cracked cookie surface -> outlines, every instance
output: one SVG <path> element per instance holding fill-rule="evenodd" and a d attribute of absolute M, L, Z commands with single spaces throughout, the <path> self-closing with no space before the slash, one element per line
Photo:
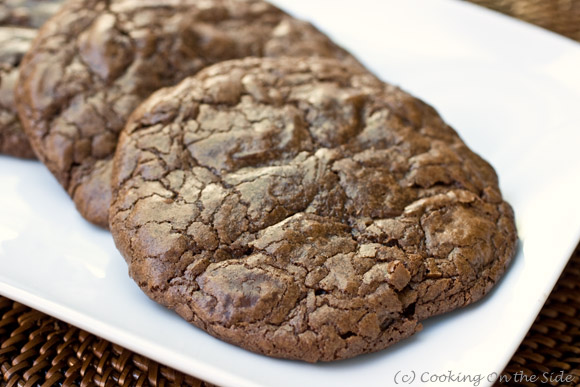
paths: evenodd
<path fill-rule="evenodd" d="M 495 172 L 489 164 L 472 152 L 430 106 L 364 71 L 329 59 L 248 59 L 219 63 L 171 88 L 159 90 L 135 111 L 120 137 L 113 170 L 113 199 L 109 223 L 117 246 L 128 263 L 130 275 L 150 298 L 178 312 L 183 318 L 219 338 L 258 353 L 312 362 L 336 360 L 380 350 L 418 331 L 424 318 L 462 307 L 481 298 L 502 275 L 515 252 L 516 234 L 512 209 L 502 198 Z"/>
<path fill-rule="evenodd" d="M 0 154 L 6 154 L 17 157 L 28 158 L 35 158 L 34 153 L 24 132 L 17 114 L 14 98 L 14 91 L 18 76 L 19 65 L 23 56 L 24 56 L 36 34 L 36 30 L 28 28 L 0 26 Z"/>
<path fill-rule="evenodd" d="M 14 91 L 18 76 L 20 63 L 36 34 L 36 28 L 40 27 L 48 17 L 54 13 L 59 5 L 60 1 L 38 1 L 8 0 L 0 3 L 0 154 L 6 154 L 17 157 L 28 158 L 35 158 L 34 153 L 20 123 L 14 99 Z"/>
<path fill-rule="evenodd" d="M 110 197 L 110 179 L 111 159 L 117 144 L 118 135 L 129 115 L 138 104 L 160 87 L 169 86 L 211 64 L 225 60 L 253 56 L 328 56 L 356 63 L 354 59 L 311 25 L 293 18 L 266 2 L 248 0 L 70 0 L 57 15 L 46 23 L 25 59 L 22 67 L 17 96 L 20 118 L 37 154 L 73 199 L 79 212 L 91 222 L 106 228 Z"/>

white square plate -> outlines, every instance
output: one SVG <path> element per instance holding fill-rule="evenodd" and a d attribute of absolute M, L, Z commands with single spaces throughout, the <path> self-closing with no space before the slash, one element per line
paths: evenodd
<path fill-rule="evenodd" d="M 128 277 L 126 265 L 115 248 L 109 233 L 89 225 L 78 216 L 71 201 L 41 164 L 0 156 L 0 293 L 62 319 L 165 364 L 220 385 L 243 386 L 384 386 L 402 382 L 403 374 L 416 375 L 412 385 L 422 385 L 421 379 L 440 376 L 444 384 L 473 386 L 480 376 L 480 385 L 488 385 L 513 354 L 551 290 L 580 237 L 580 129 L 580 45 L 556 35 L 463 2 L 438 0 L 346 1 L 277 0 L 277 4 L 299 16 L 312 21 L 355 54 L 383 79 L 397 84 L 433 105 L 475 151 L 491 162 L 499 173 L 503 193 L 515 210 L 520 237 L 520 250 L 504 279 L 486 299 L 463 310 L 429 320 L 421 333 L 387 350 L 346 361 L 316 365 L 266 358 L 216 340 L 148 299 Z M 447 374 L 472 378 L 462 383 L 445 380 Z"/>

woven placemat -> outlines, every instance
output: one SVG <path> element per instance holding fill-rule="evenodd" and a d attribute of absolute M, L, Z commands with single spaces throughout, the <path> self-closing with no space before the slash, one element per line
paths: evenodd
<path fill-rule="evenodd" d="M 0 296 L 0 386 L 10 387 L 90 386 L 213 386 L 195 378 L 174 370 L 89 333 L 4 297 Z M 521 345 L 502 374 L 502 380 L 495 385 L 535 386 L 541 384 L 554 385 L 580 385 L 580 249 L 579 245 L 549 298 Z M 468 0 L 535 24 L 580 41 L 580 0 Z"/>
<path fill-rule="evenodd" d="M 503 373 L 502 385 L 535 386 L 542 384 L 557 386 L 566 385 L 580 386 L 580 244 L 579 244 L 565 269 L 533 325 Z"/>
<path fill-rule="evenodd" d="M 0 296 L 0 380 L 0 386 L 44 386 L 162 386 L 211 386 L 195 378 L 183 374 L 75 327 L 2 296 Z"/>

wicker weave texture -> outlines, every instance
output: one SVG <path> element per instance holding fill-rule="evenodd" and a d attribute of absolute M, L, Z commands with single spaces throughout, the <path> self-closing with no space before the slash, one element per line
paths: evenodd
<path fill-rule="evenodd" d="M 178 386 L 184 385 L 201 387 L 210 385 L 145 358 L 130 351 L 21 304 L 0 296 L 0 386 L 12 387 L 53 386 Z"/>
<path fill-rule="evenodd" d="M 573 381 L 567 385 L 580 386 L 580 245 L 579 245 L 558 282 L 524 340 L 506 368 L 504 374 L 511 377 L 511 382 L 502 384 L 509 385 L 534 386 L 539 384 L 531 382 L 533 376 L 546 381 L 548 385 L 558 386 L 563 384 L 557 380 L 549 381 L 551 375 L 554 380 L 559 373 L 568 376 Z M 522 375 L 516 383 L 514 375 Z"/>

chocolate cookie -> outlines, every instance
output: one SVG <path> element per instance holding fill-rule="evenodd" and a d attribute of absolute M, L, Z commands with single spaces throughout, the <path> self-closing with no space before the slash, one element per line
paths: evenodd
<path fill-rule="evenodd" d="M 255 0 L 183 0 L 179 1 L 127 0 L 72 0 L 65 5 L 63 11 L 46 23 L 25 59 L 18 89 L 19 112 L 27 133 L 37 154 L 72 197 L 82 215 L 93 223 L 106 227 L 110 196 L 110 167 L 118 136 L 129 115 L 140 102 L 160 87 L 171 85 L 211 64 L 225 60 L 250 56 L 322 56 L 339 58 L 356 64 L 354 59 L 311 25 L 293 18 L 268 3 Z"/>
<path fill-rule="evenodd" d="M 28 158 L 35 158 L 34 153 L 22 128 L 17 113 L 14 98 L 14 90 L 18 77 L 18 67 L 22 58 L 27 51 L 36 34 L 36 30 L 28 28 L 0 26 L 0 154 L 6 154 L 17 157 Z"/>
<path fill-rule="evenodd" d="M 380 350 L 420 330 L 422 319 L 470 304 L 483 296 L 501 276 L 515 253 L 516 234 L 512 209 L 502 198 L 493 167 L 467 148 L 452 128 L 445 124 L 433 108 L 362 70 L 328 59 L 250 59 L 219 63 L 172 87 L 156 92 L 134 112 L 120 138 L 113 170 L 114 200 L 111 207 L 110 226 L 117 246 L 127 261 L 130 274 L 147 295 L 218 338 L 262 354 L 315 362 L 348 358 L 363 353 Z"/>
<path fill-rule="evenodd" d="M 56 12 L 60 2 L 47 0 L 41 1 L 7 0 L 0 3 L 0 153 L 23 158 L 35 158 L 34 153 L 22 128 L 18 118 L 14 98 L 14 90 L 18 77 L 18 67 L 36 34 L 35 28 L 40 27 L 49 16 Z"/>

